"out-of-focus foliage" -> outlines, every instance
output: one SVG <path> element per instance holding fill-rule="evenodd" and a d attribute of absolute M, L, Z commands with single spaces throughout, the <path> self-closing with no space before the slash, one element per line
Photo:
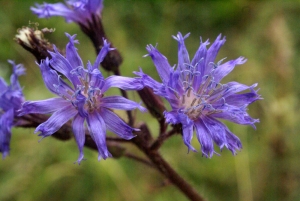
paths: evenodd
<path fill-rule="evenodd" d="M 300 137 L 299 133 L 300 73 L 300 6 L 299 1 L 233 1 L 229 2 L 213 1 L 182 1 L 176 0 L 162 1 L 104 0 L 103 20 L 108 37 L 124 56 L 124 62 L 120 69 L 124 75 L 132 76 L 132 72 L 142 66 L 144 72 L 150 74 L 156 71 L 150 59 L 141 57 L 146 54 L 145 45 L 158 43 L 159 50 L 168 57 L 171 64 L 177 63 L 177 43 L 170 37 L 179 31 L 183 33 L 191 32 L 191 36 L 185 42 L 191 55 L 199 46 L 199 35 L 204 40 L 210 38 L 212 42 L 219 33 L 226 35 L 227 41 L 221 50 L 218 59 L 226 58 L 234 59 L 241 55 L 249 59 L 245 65 L 238 66 L 223 82 L 233 80 L 247 84 L 259 83 L 260 93 L 264 99 L 250 106 L 250 114 L 261 121 L 257 126 L 257 130 L 248 127 L 226 123 L 233 132 L 242 139 L 243 149 L 236 157 L 226 150 L 211 159 L 202 158 L 200 153 L 188 153 L 179 135 L 171 138 L 162 147 L 161 152 L 168 162 L 202 194 L 209 200 L 241 200 L 245 201 L 258 200 L 300 200 L 299 184 L 300 174 Z M 85 153 L 86 160 L 79 166 L 72 163 L 77 159 L 78 151 L 74 141 L 62 142 L 50 137 L 38 142 L 38 137 L 32 134 L 34 129 L 13 129 L 10 156 L 0 162 L 0 200 L 114 200 L 166 200 L 181 201 L 186 199 L 177 189 L 164 180 L 160 174 L 148 167 L 126 158 L 97 162 L 97 153 L 86 149 Z M 55 32 L 46 36 L 59 47 L 64 47 L 68 41 L 63 32 L 76 34 L 81 44 L 77 46 L 84 62 L 93 61 L 96 56 L 92 44 L 75 24 L 66 24 L 63 18 L 39 19 L 28 10 L 36 1 L 2 0 L 0 8 L 0 75 L 8 78 L 11 70 L 6 60 L 11 59 L 24 64 L 27 69 L 27 76 L 23 76 L 20 81 L 24 87 L 24 94 L 28 100 L 35 100 L 53 96 L 46 91 L 33 57 L 13 41 L 17 29 L 32 22 L 39 22 L 39 28 L 56 28 Z M 148 115 L 144 116 L 139 115 L 139 120 L 147 121 L 154 135 L 158 128 L 157 122 Z M 138 152 L 134 147 L 129 147 L 129 151 Z M 131 97 L 138 99 L 137 94 L 131 93 Z"/>

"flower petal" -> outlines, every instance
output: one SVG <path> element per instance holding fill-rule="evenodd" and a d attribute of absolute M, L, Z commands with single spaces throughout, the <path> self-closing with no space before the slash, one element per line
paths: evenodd
<path fill-rule="evenodd" d="M 258 121 L 260 120 L 251 118 L 247 112 L 246 111 L 246 106 L 244 107 L 237 107 L 233 105 L 227 105 L 227 104 L 222 107 L 219 107 L 216 109 L 220 110 L 224 111 L 223 112 L 211 114 L 212 117 L 217 118 L 221 118 L 238 124 L 247 125 L 251 125 L 254 129 L 255 127 L 255 125 L 253 124 L 260 122 Z"/>
<path fill-rule="evenodd" d="M 248 60 L 243 57 L 239 57 L 238 59 L 229 61 L 225 63 L 220 65 L 215 69 L 214 74 L 214 80 L 217 84 L 218 83 L 228 74 L 233 70 L 236 65 L 240 65 L 245 63 Z"/>
<path fill-rule="evenodd" d="M 173 125 L 181 123 L 180 120 L 180 118 L 179 118 L 177 110 L 175 110 L 177 111 L 173 110 L 169 112 L 167 111 L 166 111 L 163 113 L 167 123 L 169 123 Z"/>
<path fill-rule="evenodd" d="M 187 34 L 183 37 L 181 33 L 180 32 L 176 35 L 178 36 L 173 36 L 174 39 L 178 41 L 178 68 L 182 70 L 184 70 L 186 68 L 185 65 L 189 65 L 190 63 L 189 55 L 185 45 L 184 40 L 185 39 L 191 34 L 189 33 Z"/>
<path fill-rule="evenodd" d="M 102 92 L 103 93 L 112 87 L 116 87 L 125 90 L 139 90 L 143 88 L 145 86 L 143 86 L 141 78 L 132 78 L 120 76 L 114 76 L 114 75 L 105 79 L 105 81 L 104 85 L 101 90 Z"/>
<path fill-rule="evenodd" d="M 114 113 L 107 109 L 103 108 L 102 107 L 100 114 L 104 121 L 107 127 L 107 129 L 111 131 L 119 136 L 124 139 L 129 140 L 136 136 L 131 132 L 135 131 L 139 131 L 139 129 L 135 129 L 129 126 L 119 117 Z"/>
<path fill-rule="evenodd" d="M 220 34 L 216 39 L 213 44 L 209 47 L 205 61 L 205 66 L 206 68 L 203 75 L 208 75 L 212 70 L 214 66 L 210 64 L 212 63 L 210 62 L 214 62 L 217 55 L 221 47 L 222 46 L 223 46 L 226 40 L 224 36 L 221 40 L 222 35 Z"/>
<path fill-rule="evenodd" d="M 185 121 L 181 121 L 182 125 L 182 136 L 184 143 L 188 148 L 188 153 L 191 150 L 195 152 L 196 152 L 196 149 L 191 145 L 191 141 L 193 137 L 193 125 L 194 125 L 193 121 L 191 121 L 186 115 L 186 119 Z"/>
<path fill-rule="evenodd" d="M 164 97 L 168 97 L 167 96 L 164 85 L 158 82 L 148 75 L 144 73 L 143 72 L 141 68 L 140 67 L 140 71 L 138 72 L 135 71 L 134 74 L 141 77 L 142 81 L 142 83 L 146 86 L 150 87 L 154 92 L 156 94 Z"/>
<path fill-rule="evenodd" d="M 202 116 L 202 119 L 203 123 L 206 127 L 209 132 L 210 135 L 213 140 L 220 148 L 221 150 L 227 143 L 225 132 L 225 130 L 226 126 L 217 120 L 208 116 Z"/>
<path fill-rule="evenodd" d="M 146 108 L 143 107 L 139 104 L 135 102 L 125 98 L 121 96 L 109 96 L 101 99 L 101 106 L 103 107 L 115 109 L 126 110 L 132 110 L 138 108 L 140 111 L 145 112 L 147 111 Z"/>
<path fill-rule="evenodd" d="M 75 43 L 79 43 L 78 40 L 75 40 L 76 35 L 75 33 L 72 37 L 70 34 L 66 33 L 65 33 L 68 38 L 69 38 L 69 42 L 66 46 L 66 58 L 69 62 L 73 68 L 74 69 L 80 66 L 84 67 L 81 59 L 77 51 L 77 48 L 75 47 Z"/>
<path fill-rule="evenodd" d="M 11 131 L 12 125 L 13 127 L 14 112 L 13 108 L 4 113 L 1 117 L 0 115 L 0 151 L 2 154 L 2 158 L 4 159 L 9 153 L 10 149 Z"/>
<path fill-rule="evenodd" d="M 99 68 L 100 64 L 103 60 L 109 51 L 116 49 L 114 48 L 110 48 L 110 43 L 106 41 L 103 37 L 103 47 L 102 47 L 100 52 L 99 53 L 93 66 L 93 69 L 95 69 Z"/>
<path fill-rule="evenodd" d="M 71 72 L 74 68 L 73 67 L 70 63 L 63 55 L 59 53 L 55 46 L 54 47 L 54 52 L 48 52 L 51 54 L 52 58 L 50 61 L 51 67 L 62 74 L 67 77 L 70 82 L 72 82 L 73 86 L 76 87 L 76 86 L 81 84 L 77 76 L 77 75 L 71 73 Z M 69 57 L 71 57 L 70 54 Z M 75 56 L 74 54 L 73 57 Z"/>
<path fill-rule="evenodd" d="M 102 117 L 96 112 L 92 113 L 91 112 L 87 118 L 87 123 L 90 133 L 91 136 L 95 142 L 97 146 L 99 155 L 98 156 L 98 160 L 105 159 L 112 156 L 109 152 L 107 148 L 106 141 L 106 126 L 104 121 Z"/>
<path fill-rule="evenodd" d="M 159 52 L 156 48 L 151 45 L 148 45 L 146 48 L 149 53 L 149 54 L 145 56 L 150 56 L 152 59 L 159 75 L 163 83 L 168 83 L 170 73 L 171 69 L 171 67 L 166 57 Z"/>
<path fill-rule="evenodd" d="M 53 16 L 61 16 L 65 18 L 67 22 L 73 21 L 77 21 L 81 20 L 77 17 L 76 16 L 73 11 L 68 8 L 67 6 L 62 3 L 57 3 L 51 4 L 46 3 L 42 4 L 36 4 L 36 7 L 32 7 L 30 8 L 32 12 L 38 16 L 40 18 L 49 18 Z"/>
<path fill-rule="evenodd" d="M 233 155 L 235 155 L 237 150 L 241 150 L 242 149 L 242 145 L 240 139 L 231 132 L 230 132 L 227 127 L 226 130 L 226 134 L 227 144 L 225 145 L 227 149 L 231 151 Z"/>
<path fill-rule="evenodd" d="M 0 79 L 0 96 L 3 92 L 3 91 L 7 89 L 7 84 L 1 76 Z"/>
<path fill-rule="evenodd" d="M 227 97 L 226 96 L 225 102 L 230 105 L 233 105 L 239 107 L 246 106 L 256 101 L 257 100 L 261 99 L 261 97 L 262 96 L 258 95 L 257 91 L 256 91 L 252 88 L 250 88 L 251 92 L 242 94 L 234 94 Z"/>
<path fill-rule="evenodd" d="M 42 132 L 38 135 L 41 136 L 43 138 L 53 134 L 54 133 L 58 130 L 67 122 L 79 112 L 74 108 L 73 104 L 68 106 L 64 107 L 52 114 L 52 116 L 45 122 L 41 124 L 36 128 L 35 133 L 38 132 Z"/>
<path fill-rule="evenodd" d="M 78 158 L 77 162 L 79 165 L 84 156 L 83 151 L 83 149 L 85 141 L 85 137 L 84 120 L 86 120 L 79 115 L 76 115 L 73 120 L 72 125 L 74 136 L 80 153 Z"/>
<path fill-rule="evenodd" d="M 59 109 L 59 108 L 66 107 L 72 104 L 68 101 L 64 99 L 59 97 L 60 98 L 53 98 L 45 100 L 37 101 L 28 101 L 24 102 L 21 109 L 20 108 L 20 112 L 19 116 L 20 116 L 31 113 L 46 114 L 52 113 Z"/>
<path fill-rule="evenodd" d="M 201 146 L 201 150 L 203 155 L 206 157 L 211 158 L 215 152 L 213 142 L 209 131 L 201 119 L 197 119 L 199 120 L 194 121 L 194 123 L 198 140 Z"/>

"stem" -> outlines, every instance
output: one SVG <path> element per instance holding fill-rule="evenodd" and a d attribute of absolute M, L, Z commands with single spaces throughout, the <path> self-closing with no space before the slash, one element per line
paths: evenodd
<path fill-rule="evenodd" d="M 167 133 L 164 133 L 158 136 L 158 137 L 152 144 L 150 148 L 152 150 L 158 150 L 166 139 L 167 139 L 178 132 L 177 128 L 173 127 L 174 128 Z"/>
<path fill-rule="evenodd" d="M 155 168 L 153 164 L 147 160 L 144 159 L 134 155 L 130 153 L 125 153 L 124 156 L 126 157 L 142 163 L 150 167 Z"/>
<path fill-rule="evenodd" d="M 177 173 L 162 157 L 158 151 L 159 150 L 153 150 L 149 145 L 149 140 L 147 140 L 147 136 L 151 136 L 147 127 L 145 124 L 141 124 L 143 125 L 139 127 L 141 131 L 137 132 L 137 136 L 136 137 L 132 139 L 132 141 L 140 150 L 146 154 L 146 155 L 151 161 L 158 171 L 159 171 L 167 178 L 183 193 L 191 200 L 194 201 L 204 201 L 204 198 L 199 194 L 197 192 L 194 188 Z M 174 132 L 177 131 L 177 126 L 173 128 Z"/>

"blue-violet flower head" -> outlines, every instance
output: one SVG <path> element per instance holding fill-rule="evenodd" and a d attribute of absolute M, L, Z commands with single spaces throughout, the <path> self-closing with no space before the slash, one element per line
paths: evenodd
<path fill-rule="evenodd" d="M 65 3 L 55 3 L 51 4 L 47 3 L 41 4 L 36 4 L 36 7 L 31 7 L 32 12 L 38 16 L 40 18 L 49 18 L 53 16 L 60 16 L 64 17 L 67 22 L 74 22 L 87 25 L 89 21 L 92 21 L 94 16 L 98 16 L 101 17 L 101 13 L 103 8 L 103 0 L 66 0 Z"/>
<path fill-rule="evenodd" d="M 254 89 L 257 85 L 248 86 L 235 82 L 230 82 L 222 85 L 219 81 L 233 70 L 235 66 L 245 63 L 247 60 L 242 57 L 223 63 L 223 59 L 215 64 L 215 59 L 221 47 L 225 42 L 225 37 L 218 36 L 211 46 L 207 49 L 208 41 L 203 42 L 201 41 L 200 46 L 196 52 L 194 58 L 190 60 L 184 41 L 189 35 L 189 33 L 183 37 L 181 33 L 177 35 L 172 37 L 178 41 L 178 63 L 177 68 L 171 67 L 166 57 L 159 52 L 154 46 L 148 45 L 146 49 L 150 53 L 147 55 L 151 57 L 161 79 L 162 83 L 156 81 L 148 75 L 141 71 L 135 73 L 142 77 L 145 85 L 151 87 L 155 93 L 165 98 L 171 104 L 171 111 L 165 111 L 164 114 L 167 122 L 171 124 L 182 124 L 182 128 L 183 140 L 189 150 L 196 151 L 191 144 L 194 129 L 196 131 L 196 135 L 201 147 L 202 154 L 206 157 L 212 157 L 215 152 L 213 142 L 215 142 L 221 149 L 225 147 L 235 154 L 237 150 L 241 149 L 242 145 L 238 137 L 233 134 L 226 126 L 217 119 L 223 119 L 231 121 L 238 124 L 250 125 L 255 128 L 254 124 L 260 120 L 251 118 L 246 111 L 248 105 L 261 98 Z M 238 93 L 248 89 L 251 91 L 246 93 Z"/>
<path fill-rule="evenodd" d="M 25 68 L 20 64 L 16 65 L 12 60 L 7 61 L 13 66 L 13 70 L 12 74 L 10 78 L 10 86 L 0 77 L 0 151 L 2 154 L 3 159 L 9 154 L 10 148 L 11 130 L 14 125 L 17 121 L 14 121 L 15 117 L 17 117 L 19 112 L 18 111 L 21 107 L 22 103 L 25 100 L 18 79 L 19 76 L 25 74 Z"/>
<path fill-rule="evenodd" d="M 87 68 L 85 68 L 74 44 L 79 42 L 75 39 L 75 35 L 71 36 L 66 34 L 69 38 L 69 42 L 66 46 L 66 57 L 60 54 L 54 45 L 54 52 L 50 52 L 52 59 L 46 59 L 39 65 L 45 85 L 53 93 L 60 97 L 37 101 L 29 101 L 24 103 L 21 109 L 21 114 L 36 113 L 44 114 L 53 113 L 48 120 L 37 127 L 35 132 L 41 132 L 38 136 L 47 137 L 54 133 L 69 120 L 73 118 L 72 128 L 80 153 L 77 163 L 80 163 L 83 158 L 83 148 L 85 141 L 85 120 L 90 135 L 97 145 L 99 155 L 98 160 L 111 157 L 106 145 L 106 131 L 109 130 L 121 137 L 128 140 L 134 137 L 132 132 L 138 130 L 129 126 L 110 109 L 131 110 L 137 108 L 144 112 L 146 110 L 137 103 L 120 96 L 109 96 L 105 97 L 104 94 L 109 88 L 116 87 L 125 90 L 139 90 L 143 88 L 140 78 L 130 78 L 119 76 L 111 76 L 105 79 L 98 68 L 103 59 L 111 48 L 108 42 L 104 39 L 104 45 L 98 55 L 94 64 L 87 62 Z M 66 77 L 72 86 L 71 86 L 61 78 L 62 74 Z"/>

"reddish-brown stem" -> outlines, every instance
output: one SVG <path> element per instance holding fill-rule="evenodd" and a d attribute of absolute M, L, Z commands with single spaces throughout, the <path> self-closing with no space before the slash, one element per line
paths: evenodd
<path fill-rule="evenodd" d="M 173 135 L 177 133 L 178 133 L 178 129 L 174 127 L 173 126 L 172 130 L 168 131 L 170 132 L 164 133 L 162 134 L 157 137 L 157 138 L 152 144 L 150 148 L 152 150 L 158 150 L 166 139 L 167 139 Z"/>
<path fill-rule="evenodd" d="M 143 133 L 140 133 L 137 137 L 132 140 L 135 145 L 142 151 L 146 154 L 146 155 L 151 161 L 156 168 L 160 172 L 176 186 L 183 193 L 191 200 L 194 201 L 204 201 L 204 198 L 200 195 L 198 194 L 196 190 L 179 175 L 162 157 L 158 151 L 159 150 L 153 150 L 148 146 L 147 145 L 148 143 L 144 141 Z"/>

